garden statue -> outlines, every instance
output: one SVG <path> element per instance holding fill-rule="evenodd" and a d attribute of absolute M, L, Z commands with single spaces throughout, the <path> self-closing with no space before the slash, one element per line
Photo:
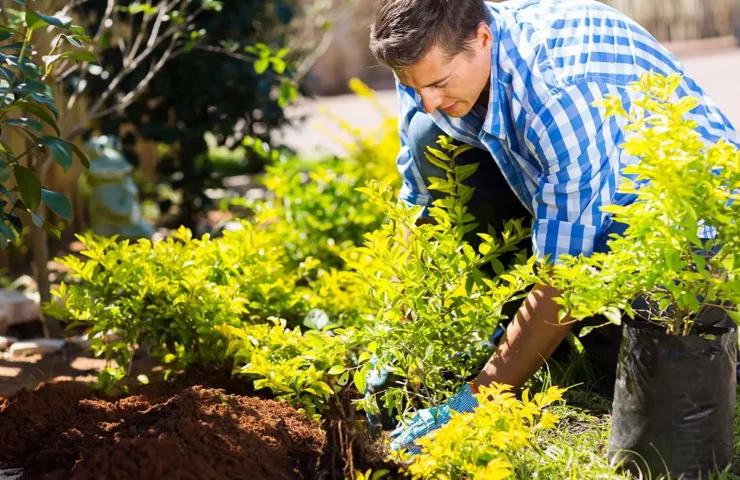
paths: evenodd
<path fill-rule="evenodd" d="M 93 230 L 96 234 L 106 236 L 118 235 L 124 238 L 134 239 L 143 238 L 151 238 L 153 231 L 152 227 L 142 218 L 140 206 L 138 202 L 138 190 L 132 178 L 133 167 L 126 160 L 120 152 L 117 138 L 113 136 L 100 136 L 89 141 L 87 145 L 97 153 L 90 158 L 90 166 L 88 176 L 88 181 L 91 190 L 89 202 L 90 223 Z"/>

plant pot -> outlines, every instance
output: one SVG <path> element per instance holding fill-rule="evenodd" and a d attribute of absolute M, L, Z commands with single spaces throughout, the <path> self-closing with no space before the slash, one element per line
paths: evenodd
<path fill-rule="evenodd" d="M 689 336 L 670 335 L 654 325 L 639 320 L 624 324 L 613 407 L 613 414 L 608 453 L 611 464 L 621 463 L 624 468 L 636 474 L 638 470 L 654 479 L 669 473 L 672 477 L 687 480 L 705 478 L 716 468 L 721 470 L 730 463 L 733 453 L 733 424 L 736 394 L 737 333 L 735 328 L 696 326 Z"/>

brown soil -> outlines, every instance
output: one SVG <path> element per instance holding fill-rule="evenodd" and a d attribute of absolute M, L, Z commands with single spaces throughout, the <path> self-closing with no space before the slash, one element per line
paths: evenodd
<path fill-rule="evenodd" d="M 0 464 L 9 468 L 22 467 L 26 478 L 125 479 L 221 479 L 234 478 L 257 479 L 295 479 L 320 477 L 318 463 L 326 439 L 317 426 L 286 404 L 269 400 L 226 394 L 225 391 L 196 386 L 187 388 L 173 396 L 131 396 L 113 402 L 96 398 L 88 387 L 80 383 L 65 382 L 43 384 L 33 391 L 23 390 L 10 399 L 0 399 Z"/>

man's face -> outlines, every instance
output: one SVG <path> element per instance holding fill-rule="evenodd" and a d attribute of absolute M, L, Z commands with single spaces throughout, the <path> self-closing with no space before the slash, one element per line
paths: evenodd
<path fill-rule="evenodd" d="M 422 98 L 424 108 L 428 113 L 438 109 L 451 117 L 463 117 L 471 110 L 485 88 L 490 77 L 492 36 L 489 28 L 481 23 L 469 51 L 450 57 L 440 45 L 434 46 L 418 64 L 401 69 L 396 69 L 396 74 L 403 85 L 413 88 Z"/>

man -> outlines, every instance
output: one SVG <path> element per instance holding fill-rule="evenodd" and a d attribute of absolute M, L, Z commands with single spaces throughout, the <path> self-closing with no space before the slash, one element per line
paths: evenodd
<path fill-rule="evenodd" d="M 476 147 L 461 158 L 462 163 L 480 163 L 480 169 L 467 183 L 477 189 L 469 206 L 483 226 L 489 223 L 497 228 L 508 218 L 525 216 L 532 219 L 531 248 L 540 261 L 557 261 L 562 254 L 586 255 L 605 250 L 609 234 L 621 231 L 601 209 L 605 205 L 630 203 L 634 198 L 617 192 L 624 166 L 637 161 L 618 148 L 624 142 L 624 119 L 613 117 L 604 119 L 605 109 L 593 106 L 593 102 L 610 94 L 620 97 L 628 111 L 630 107 L 629 85 L 650 70 L 666 75 L 684 70 L 680 63 L 646 31 L 624 15 L 603 4 L 586 0 L 529 0 L 495 4 L 476 0 L 381 0 L 371 32 L 370 48 L 378 60 L 394 69 L 400 106 L 400 136 L 403 143 L 396 162 L 404 180 L 400 199 L 412 205 L 429 206 L 437 194 L 428 190 L 429 176 L 445 177 L 425 159 L 424 152 L 442 134 Z M 509 325 L 493 355 L 478 376 L 447 403 L 430 411 L 419 411 L 410 425 L 399 427 L 392 435 L 392 448 L 413 447 L 414 441 L 449 419 L 449 410 L 470 411 L 478 404 L 473 396 L 478 386 L 497 382 L 519 388 L 535 373 L 567 335 L 573 322 L 558 322 L 557 290 L 538 286 L 533 289 Z M 708 143 L 724 138 L 739 143 L 732 125 L 694 81 L 685 76 L 677 90 L 677 96 L 697 96 L 701 103 L 689 114 Z M 612 335 L 603 355 L 615 365 L 619 337 Z"/>

